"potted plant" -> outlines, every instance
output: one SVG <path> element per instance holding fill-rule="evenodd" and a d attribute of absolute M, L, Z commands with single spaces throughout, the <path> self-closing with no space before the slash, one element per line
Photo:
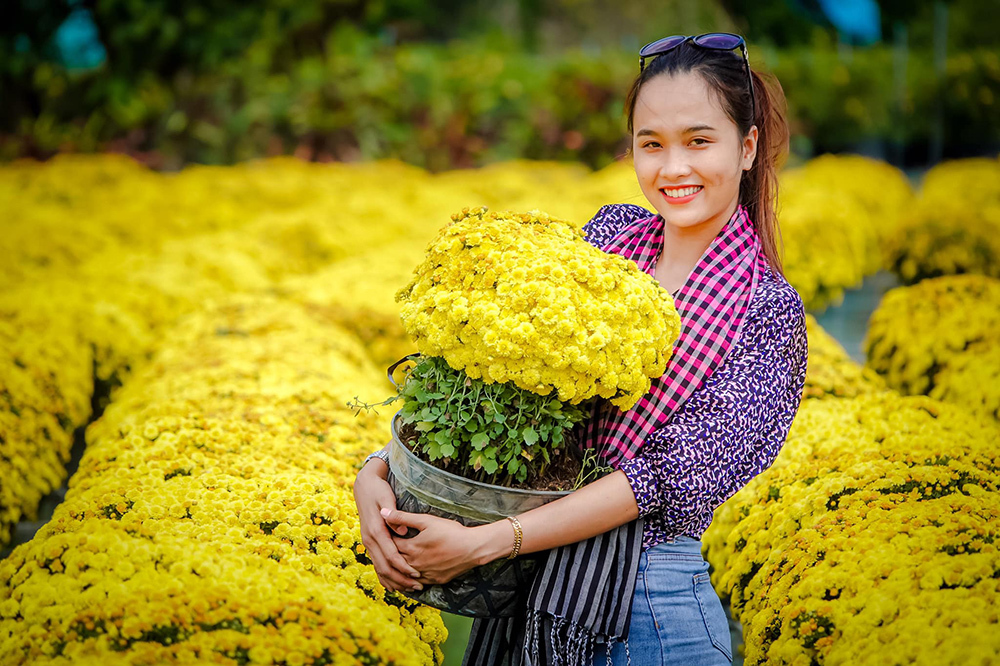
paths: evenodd
<path fill-rule="evenodd" d="M 580 227 L 538 211 L 516 213 L 474 208 L 457 213 L 433 241 L 409 284 L 397 293 L 403 325 L 421 352 L 406 359 L 413 362 L 395 396 L 380 404 L 403 401 L 392 422 L 389 479 L 401 510 L 443 516 L 470 525 L 490 522 L 531 509 L 564 495 L 602 473 L 596 457 L 579 450 L 574 441 L 574 428 L 590 414 L 593 400 L 605 399 L 625 411 L 648 391 L 651 379 L 662 375 L 680 327 L 671 296 L 632 262 L 620 256 L 605 253 L 586 242 Z M 475 568 L 445 585 L 432 585 L 406 595 L 446 611 L 471 616 L 502 616 L 515 613 L 536 565 L 536 557 L 528 555 Z"/>

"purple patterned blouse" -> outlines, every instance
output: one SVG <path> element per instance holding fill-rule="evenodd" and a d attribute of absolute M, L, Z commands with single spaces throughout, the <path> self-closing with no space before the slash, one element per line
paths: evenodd
<path fill-rule="evenodd" d="M 644 524 L 643 546 L 644 550 L 682 535 L 700 539 L 712 521 L 714 510 L 773 463 L 782 447 L 800 403 L 804 386 L 808 351 L 803 302 L 793 286 L 767 266 L 746 314 L 742 333 L 714 373 L 673 413 L 666 425 L 649 434 L 637 455 L 619 465 L 631 484 Z M 646 209 L 630 204 L 605 205 L 584 227 L 588 242 L 601 248 L 633 220 L 652 215 Z"/>

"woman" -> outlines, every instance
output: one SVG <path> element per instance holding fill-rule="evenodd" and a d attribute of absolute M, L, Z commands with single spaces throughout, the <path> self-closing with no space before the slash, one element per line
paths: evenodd
<path fill-rule="evenodd" d="M 643 193 L 658 215 L 628 204 L 604 206 L 585 227 L 588 240 L 605 251 L 629 257 L 674 295 L 683 326 L 665 375 L 653 381 L 649 394 L 627 413 L 602 404 L 580 431 L 586 445 L 597 447 L 616 471 L 559 500 L 507 520 L 472 528 L 442 518 L 397 512 L 382 459 L 365 464 L 354 486 L 364 540 L 382 583 L 391 590 L 420 589 L 423 584 L 445 582 L 475 566 L 509 555 L 519 541 L 521 553 L 549 551 L 533 586 L 524 618 L 476 621 L 465 661 L 474 664 L 668 664 L 726 664 L 732 661 L 728 627 L 720 599 L 710 584 L 700 540 L 717 507 L 772 463 L 782 446 L 801 400 L 807 356 L 803 301 L 782 275 L 776 215 L 776 162 L 788 143 L 780 87 L 769 88 L 750 68 L 744 41 L 740 36 L 717 33 L 695 37 L 667 37 L 640 50 L 640 71 L 625 101 L 635 170 Z M 420 532 L 412 539 L 399 538 L 410 526 Z"/>

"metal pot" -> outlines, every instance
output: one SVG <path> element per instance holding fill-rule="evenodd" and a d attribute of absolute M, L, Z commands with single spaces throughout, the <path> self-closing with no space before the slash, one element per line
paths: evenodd
<path fill-rule="evenodd" d="M 389 450 L 390 466 L 388 480 L 393 489 L 399 510 L 415 513 L 425 513 L 455 520 L 467 526 L 485 524 L 527 511 L 568 494 L 572 491 L 537 491 L 514 489 L 476 482 L 439 469 L 417 457 L 400 439 L 398 431 L 402 416 L 398 412 L 391 423 L 392 439 Z M 404 592 L 406 596 L 449 613 L 472 617 L 508 617 L 522 612 L 535 570 L 543 553 L 518 556 L 515 560 L 501 559 L 473 569 L 443 585 L 426 585 L 422 591 Z"/>

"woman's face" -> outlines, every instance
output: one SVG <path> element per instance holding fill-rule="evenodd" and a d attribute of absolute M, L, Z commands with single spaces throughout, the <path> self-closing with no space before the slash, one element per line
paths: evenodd
<path fill-rule="evenodd" d="M 700 74 L 686 73 L 673 75 L 658 75 L 644 84 L 638 96 L 633 114 L 633 159 L 637 178 L 644 195 L 666 222 L 680 230 L 693 231 L 697 228 L 720 229 L 736 210 L 742 173 L 751 167 L 756 153 L 757 129 L 753 127 L 747 137 L 741 137 L 738 128 L 722 108 L 720 101 Z"/>

